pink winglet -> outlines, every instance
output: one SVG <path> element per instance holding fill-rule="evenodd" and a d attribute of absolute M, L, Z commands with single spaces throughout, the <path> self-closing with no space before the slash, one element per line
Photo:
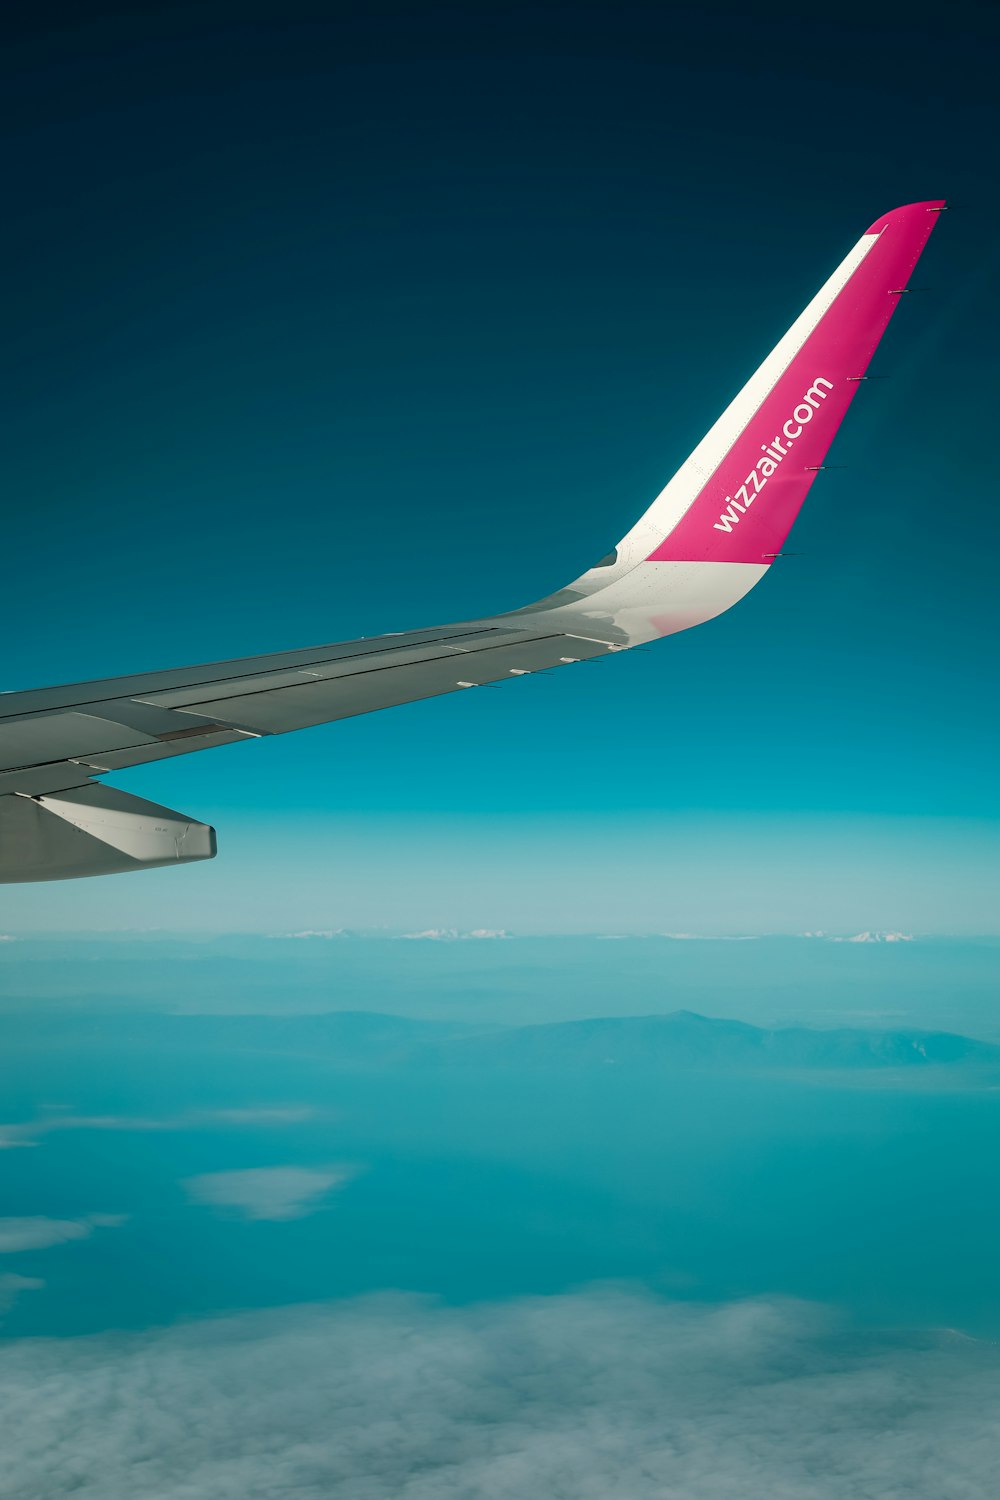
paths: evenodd
<path fill-rule="evenodd" d="M 942 199 L 903 206 L 877 219 L 865 235 L 878 237 L 669 535 L 649 555 L 648 561 L 697 561 L 763 563 L 779 552 L 836 433 L 944 204 Z"/>

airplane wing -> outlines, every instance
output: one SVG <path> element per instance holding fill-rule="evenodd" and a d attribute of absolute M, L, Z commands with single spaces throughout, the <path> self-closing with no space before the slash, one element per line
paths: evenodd
<path fill-rule="evenodd" d="M 98 777 L 159 759 L 309 726 L 598 657 L 689 628 L 731 608 L 764 576 L 791 528 L 944 204 L 939 199 L 898 208 L 869 228 L 637 523 L 608 556 L 566 588 L 526 608 L 470 622 L 257 657 L 0 695 L 0 883 L 120 872 L 209 858 L 217 847 L 211 827 L 101 783 Z"/>

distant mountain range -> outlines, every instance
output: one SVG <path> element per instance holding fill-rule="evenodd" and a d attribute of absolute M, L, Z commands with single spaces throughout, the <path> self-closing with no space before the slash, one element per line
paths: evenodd
<path fill-rule="evenodd" d="M 822 1030 L 799 1027 L 768 1029 L 733 1020 L 713 1019 L 684 1010 L 667 1014 L 583 1020 L 515 1027 L 481 1027 L 414 1020 L 367 1012 L 335 1012 L 312 1016 L 239 1018 L 242 1037 L 250 1024 L 262 1044 L 280 1049 L 306 1047 L 315 1055 L 346 1067 L 425 1066 L 467 1069 L 498 1068 L 562 1070 L 613 1067 L 661 1070 L 759 1072 L 817 1070 L 925 1069 L 956 1066 L 1000 1069 L 1000 1046 L 949 1033 L 848 1028 Z M 225 1026 L 225 1019 L 214 1017 L 213 1024 Z"/>
<path fill-rule="evenodd" d="M 1000 1082 L 1000 1045 L 947 1032 L 915 1029 L 760 1027 L 737 1020 L 709 1018 L 688 1010 L 627 1017 L 608 1017 L 524 1025 L 475 1024 L 410 1018 L 364 1010 L 277 1013 L 62 1012 L 41 1013 L 38 1020 L 52 1056 L 62 1052 L 153 1050 L 163 1069 L 186 1068 L 192 1056 L 255 1057 L 272 1060 L 308 1059 L 322 1068 L 347 1071 L 442 1070 L 472 1074 L 494 1071 L 563 1073 L 619 1069 L 636 1072 L 752 1075 L 905 1072 L 915 1079 L 921 1074 L 978 1073 L 980 1083 Z M 24 1042 L 24 1012 L 0 1016 L 0 1047 L 12 1055 Z"/>
<path fill-rule="evenodd" d="M 947 1033 L 903 1032 L 848 1028 L 827 1031 L 804 1028 L 764 1029 L 737 1021 L 710 1019 L 685 1010 L 665 1015 L 587 1020 L 528 1027 L 450 1041 L 445 1048 L 453 1054 L 507 1065 L 564 1067 L 615 1065 L 749 1070 L 911 1067 L 923 1068 L 945 1064 L 1000 1064 L 1000 1047 Z"/>
<path fill-rule="evenodd" d="M 878 943 L 909 943 L 915 941 L 913 935 L 897 931 L 881 931 L 865 930 L 851 936 L 837 935 L 822 932 L 804 933 L 804 937 L 817 938 L 836 943 L 867 944 Z"/>
<path fill-rule="evenodd" d="M 827 942 L 861 944 L 884 943 L 910 943 L 916 941 L 913 935 L 899 931 L 864 930 L 854 934 L 841 934 L 818 930 L 797 934 L 732 934 L 680 932 L 618 933 L 593 933 L 577 935 L 577 941 L 639 941 L 658 940 L 714 943 L 751 942 L 764 940 L 819 939 Z M 270 935 L 271 940 L 351 940 L 452 942 L 490 939 L 531 941 L 546 937 L 560 939 L 560 934 L 520 934 L 499 928 L 480 928 L 469 930 L 440 927 L 408 932 L 385 929 L 307 929 Z M 0 941 L 15 939 L 0 936 Z"/>

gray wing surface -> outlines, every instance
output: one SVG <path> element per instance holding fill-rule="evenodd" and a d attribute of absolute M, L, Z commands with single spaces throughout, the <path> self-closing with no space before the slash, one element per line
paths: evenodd
<path fill-rule="evenodd" d="M 312 726 L 587 659 L 618 649 L 614 643 L 570 635 L 552 625 L 545 629 L 543 614 L 534 623 L 527 617 L 436 628 L 218 663 L 0 695 L 0 882 L 52 879 L 116 872 L 210 858 L 215 852 L 214 832 L 208 826 L 101 783 L 98 777 L 177 755 Z"/>

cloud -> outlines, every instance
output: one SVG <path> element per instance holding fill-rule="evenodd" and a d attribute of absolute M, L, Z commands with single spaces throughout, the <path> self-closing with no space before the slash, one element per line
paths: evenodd
<path fill-rule="evenodd" d="M 985 1500 L 992 1494 L 1000 1450 L 1000 1352 L 995 1346 L 948 1336 L 853 1336 L 816 1307 L 763 1300 L 714 1307 L 674 1304 L 615 1288 L 455 1309 L 400 1295 L 258 1313 L 141 1334 L 8 1342 L 0 1367 L 0 1402 L 10 1415 L 0 1496 L 73 1493 L 83 1500 L 159 1500 L 212 1496 L 212 1500 L 269 1500 L 278 1494 L 313 1500 L 341 1494 L 356 1500 L 584 1500 L 857 1500 Z"/>
<path fill-rule="evenodd" d="M 45 1285 L 44 1281 L 35 1277 L 29 1277 L 12 1273 L 2 1273 L 0 1277 L 0 1312 L 6 1311 L 23 1291 L 43 1289 Z"/>
<path fill-rule="evenodd" d="M 912 935 L 896 931 L 876 931 L 866 930 L 850 936 L 833 936 L 829 940 L 836 943 L 864 944 L 883 943 L 914 942 Z"/>
<path fill-rule="evenodd" d="M 36 1142 L 26 1138 L 21 1134 L 21 1126 L 0 1126 L 0 1151 L 34 1146 Z"/>
<path fill-rule="evenodd" d="M 59 1132 L 79 1130 L 134 1132 L 177 1131 L 221 1125 L 241 1126 L 294 1124 L 316 1117 L 321 1112 L 307 1105 L 268 1105 L 194 1110 L 177 1115 L 165 1117 L 53 1114 L 27 1121 L 0 1124 L 0 1150 L 38 1145 L 37 1138 Z"/>
<path fill-rule="evenodd" d="M 459 939 L 459 933 L 457 929 L 450 928 L 446 929 L 430 929 L 409 933 L 398 934 L 400 940 L 413 941 L 451 941 Z"/>
<path fill-rule="evenodd" d="M 357 1168 L 341 1164 L 322 1168 L 306 1168 L 297 1165 L 246 1169 L 204 1174 L 185 1179 L 183 1185 L 192 1201 L 217 1207 L 236 1209 L 249 1219 L 279 1221 L 301 1218 L 317 1210 L 322 1199 L 335 1187 L 341 1186 L 356 1175 Z"/>
<path fill-rule="evenodd" d="M 180 1128 L 176 1121 L 132 1116 L 80 1116 L 68 1114 L 52 1114 L 31 1120 L 0 1125 L 0 1150 L 37 1145 L 37 1138 L 58 1132 L 78 1130 L 147 1132 Z"/>
<path fill-rule="evenodd" d="M 460 931 L 454 928 L 435 928 L 415 932 L 398 934 L 400 940 L 413 941 L 440 941 L 509 939 L 512 935 L 508 930 L 479 928 L 468 931 Z"/>
<path fill-rule="evenodd" d="M 682 932 L 663 932 L 660 936 L 675 941 L 739 942 L 755 941 L 759 940 L 759 934 L 713 934 Z"/>
<path fill-rule="evenodd" d="M 107 1228 L 118 1227 L 126 1221 L 127 1216 L 95 1213 L 80 1219 L 59 1219 L 37 1216 L 0 1218 L 0 1254 L 10 1254 L 39 1249 L 89 1237 L 95 1228 Z"/>
<path fill-rule="evenodd" d="M 187 1117 L 187 1123 L 226 1124 L 251 1126 L 259 1124 L 270 1125 L 298 1123 L 315 1118 L 320 1112 L 311 1106 L 301 1105 L 282 1106 L 255 1106 L 212 1109 Z"/>

